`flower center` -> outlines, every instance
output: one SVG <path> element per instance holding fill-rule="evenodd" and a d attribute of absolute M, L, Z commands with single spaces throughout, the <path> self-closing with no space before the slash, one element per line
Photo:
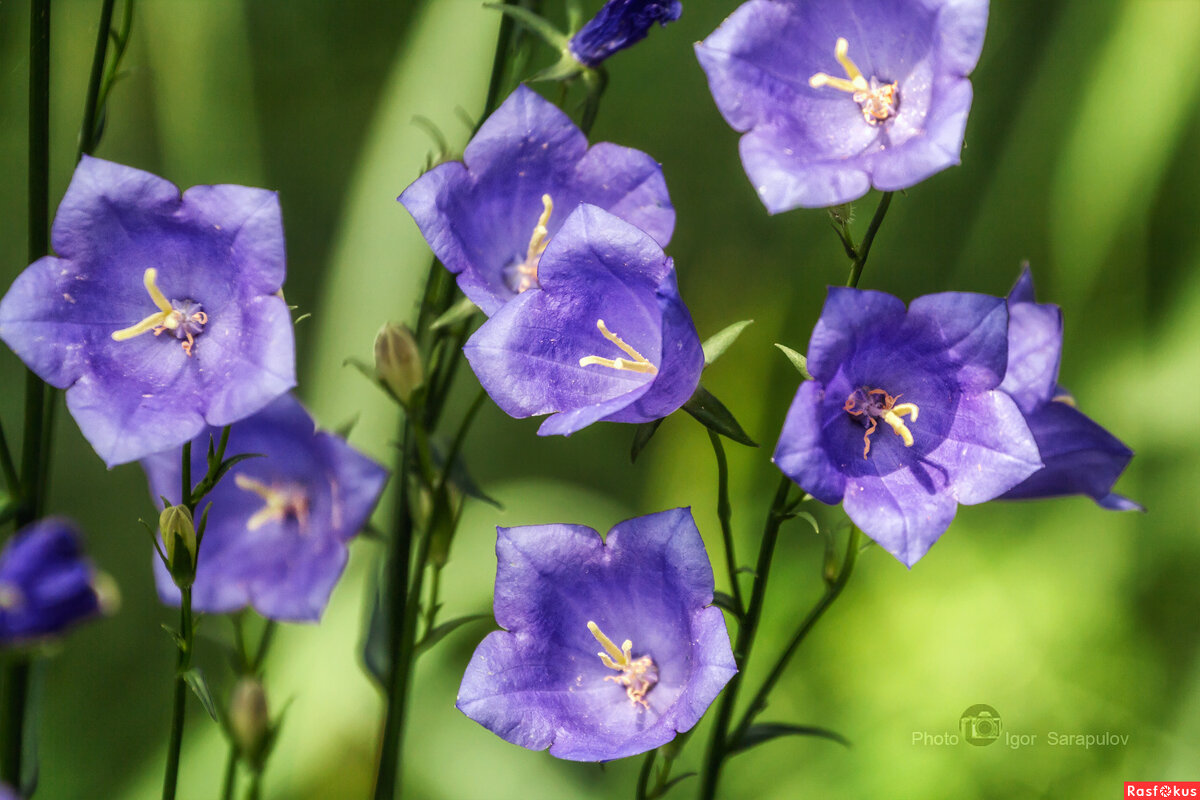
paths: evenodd
<path fill-rule="evenodd" d="M 864 440 L 863 459 L 867 458 L 871 446 L 870 437 L 875 431 L 880 418 L 886 423 L 902 438 L 905 447 L 911 447 L 914 443 L 913 436 L 901 417 L 907 414 L 914 423 L 918 417 L 919 409 L 914 403 L 895 404 L 901 395 L 892 396 L 882 389 L 875 389 L 864 386 L 853 391 L 847 398 L 843 407 L 850 415 L 862 418 L 867 424 Z"/>
<path fill-rule="evenodd" d="M 183 340 L 181 346 L 186 355 L 191 357 L 196 335 L 202 333 L 209 317 L 202 309 L 200 304 L 189 299 L 168 301 L 156 284 L 157 272 L 155 268 L 147 268 L 144 274 L 143 283 L 152 301 L 160 310 L 148 316 L 141 321 L 132 326 L 113 332 L 110 337 L 116 341 L 125 341 L 152 330 L 156 337 L 165 331 L 171 331 L 177 339 Z"/>
<path fill-rule="evenodd" d="M 553 210 L 553 202 L 550 194 L 542 194 L 543 211 L 533 230 L 524 260 L 513 263 L 505 272 L 510 288 L 518 294 L 538 285 L 538 266 L 542 254 L 548 243 L 548 233 L 547 226 Z"/>
<path fill-rule="evenodd" d="M 307 495 L 303 487 L 293 484 L 270 486 L 254 478 L 238 473 L 235 477 L 235 485 L 240 489 L 254 493 L 263 499 L 264 503 L 263 507 L 253 514 L 247 522 L 247 530 L 254 531 L 271 521 L 283 521 L 290 516 L 298 520 L 301 532 L 306 531 L 309 511 L 309 503 Z"/>
<path fill-rule="evenodd" d="M 619 675 L 605 676 L 604 680 L 610 680 L 625 687 L 627 695 L 633 704 L 645 708 L 649 707 L 644 697 L 658 681 L 658 670 L 650 656 L 644 655 L 634 659 L 632 655 L 632 642 L 626 638 L 620 649 L 599 628 L 592 620 L 587 623 L 588 629 L 605 650 L 597 654 L 606 667 L 618 671 Z"/>
<path fill-rule="evenodd" d="M 888 120 L 897 113 L 899 104 L 898 82 L 882 83 L 872 76 L 869 83 L 854 62 L 848 56 L 848 40 L 838 37 L 835 46 L 835 56 L 845 71 L 847 78 L 836 78 L 820 71 L 810 77 L 809 84 L 814 88 L 831 87 L 851 94 L 852 98 L 860 107 L 865 121 L 872 125 L 877 125 Z"/>
<path fill-rule="evenodd" d="M 597 356 L 588 356 L 580 359 L 578 364 L 582 367 L 593 365 L 603 366 L 615 369 L 655 375 L 658 371 L 657 367 L 617 335 L 609 330 L 602 319 L 598 319 L 596 325 L 603 336 L 618 347 L 633 360 L 627 360 L 622 358 L 610 359 Z"/>

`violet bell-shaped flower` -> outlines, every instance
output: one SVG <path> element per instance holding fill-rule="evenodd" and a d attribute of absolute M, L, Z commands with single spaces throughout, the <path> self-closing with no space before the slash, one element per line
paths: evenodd
<path fill-rule="evenodd" d="M 1014 400 L 999 388 L 1006 369 L 1008 316 L 1004 299 L 955 291 L 916 298 L 907 309 L 902 301 L 882 292 L 832 287 L 808 346 L 808 369 L 814 380 L 802 382 L 788 414 L 773 458 L 779 469 L 824 504 L 842 503 L 851 520 L 887 551 L 911 568 L 950 525 L 959 504 L 973 505 L 997 498 L 1043 467 L 1031 432 Z"/>
<path fill-rule="evenodd" d="M 1029 499 L 1079 494 L 1089 496 L 1102 507 L 1112 510 L 1143 510 L 1140 505 L 1111 491 L 1113 486 L 1133 456 L 1133 452 L 1119 440 L 1076 408 L 1074 398 L 1058 384 L 1062 344 L 1062 311 L 1057 305 L 1036 303 L 1031 272 L 1026 266 L 1009 296 L 1008 371 L 1000 388 L 1010 394 L 1018 404 L 1035 438 L 1045 466 L 1005 494 L 1002 499 Z"/>
<path fill-rule="evenodd" d="M 568 760 L 607 761 L 641 753 L 662 745 L 693 726 L 737 670 L 722 612 L 712 605 L 714 581 L 706 550 L 688 508 L 678 508 L 628 520 L 615 526 L 604 539 L 588 526 L 560 524 L 498 529 L 495 616 L 503 630 L 489 633 L 476 650 L 464 674 L 456 705 L 462 712 L 508 742 Z"/>
<path fill-rule="evenodd" d="M 387 477 L 386 470 L 333 434 L 315 431 L 314 421 L 297 400 L 288 393 L 257 414 L 232 426 L 225 458 L 247 453 L 262 455 L 238 462 L 205 499 L 212 504 L 198 554 L 193 591 L 193 608 L 205 613 L 229 613 L 249 605 L 266 618 L 282 621 L 318 621 L 347 562 L 347 542 L 362 529 L 378 501 Z M 162 453 L 143 460 L 152 496 L 179 502 L 180 464 L 178 453 Z M 158 558 L 155 563 L 158 592 L 164 603 L 179 604 L 179 590 Z M 219 437 L 221 431 L 210 428 L 193 442 L 192 475 L 204 475 L 209 435 Z"/>
<path fill-rule="evenodd" d="M 437 257 L 456 277 L 461 291 L 489 317 L 515 296 L 539 284 L 539 262 L 544 251 L 579 202 L 594 204 L 641 228 L 664 247 L 669 243 L 676 219 L 659 163 L 643 152 L 604 142 L 589 147 L 585 136 L 561 110 L 521 84 L 484 123 L 464 151 L 464 162 L 446 162 L 425 173 L 397 198 L 411 214 Z"/>
<path fill-rule="evenodd" d="M 682 13 L 682 4 L 680 0 L 608 0 L 598 13 L 570 38 L 568 48 L 573 57 L 586 66 L 595 67 L 615 53 L 631 46 L 645 38 L 652 25 L 656 23 L 664 27 L 668 23 L 679 19 Z"/>
<path fill-rule="evenodd" d="M 82 554 L 77 531 L 67 519 L 51 517 L 31 524 L 13 535 L 0 552 L 0 645 L 18 644 L 59 634 L 78 623 L 98 615 L 102 611 L 95 585 L 95 572 Z"/>
<path fill-rule="evenodd" d="M 730 126 L 744 134 L 739 145 L 744 168 L 766 208 L 772 214 L 798 207 L 823 207 L 853 201 L 873 187 L 887 192 L 907 188 L 958 162 L 973 91 L 967 77 L 978 62 L 987 23 L 988 0 L 748 0 L 696 49 L 716 104 Z"/>
<path fill-rule="evenodd" d="M 172 183 L 144 171 L 85 156 L 76 169 L 53 223 L 52 244 L 57 256 L 45 256 L 23 271 L 0 302 L 0 336 L 43 381 L 66 390 L 66 405 L 87 440 L 109 467 L 182 445 L 208 425 L 224 426 L 254 413 L 295 384 L 293 326 L 280 292 L 285 274 L 285 251 L 279 203 L 275 192 L 232 185 L 194 186 L 182 194 Z"/>
<path fill-rule="evenodd" d="M 598 207 L 582 204 L 569 216 L 540 259 L 539 286 L 518 295 L 480 327 L 463 348 L 465 356 L 488 394 L 508 415 L 519 418 L 553 413 L 540 427 L 539 435 L 568 435 L 600 420 L 638 423 L 663 418 L 683 405 L 696 390 L 705 358 L 688 310 L 679 297 L 673 264 L 650 235 Z"/>

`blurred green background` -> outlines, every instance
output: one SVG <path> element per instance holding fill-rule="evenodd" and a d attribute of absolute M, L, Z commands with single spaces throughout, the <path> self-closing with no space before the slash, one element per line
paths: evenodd
<path fill-rule="evenodd" d="M 1193 404 L 1200 396 L 1200 112 L 1200 3 L 1193 0 L 1007 0 L 993 4 L 962 163 L 895 198 L 861 284 L 907 298 L 948 288 L 1004 294 L 1029 258 L 1042 300 L 1061 303 L 1067 316 L 1062 379 L 1086 410 L 1139 453 L 1117 489 L 1148 507 L 1147 515 L 1104 513 L 1086 498 L 964 508 L 943 540 L 910 572 L 877 548 L 866 552 L 848 589 L 802 649 L 763 718 L 830 726 L 854 742 L 850 750 L 818 739 L 778 739 L 735 759 L 724 773 L 722 797 L 1120 797 L 1122 781 L 1200 778 L 1200 546 Z M 474 0 L 324 3 L 319 0 L 140 0 L 124 78 L 114 90 L 99 156 L 155 172 L 179 184 L 234 182 L 279 190 L 289 247 L 288 300 L 313 316 L 297 325 L 302 397 L 328 428 L 361 415 L 351 441 L 387 461 L 396 421 L 377 390 L 341 364 L 346 356 L 368 357 L 379 324 L 410 317 L 429 251 L 395 196 L 418 175 L 433 141 L 411 119 L 427 116 L 460 148 L 482 106 L 499 17 Z M 736 538 L 749 563 L 777 476 L 768 459 L 798 377 L 772 342 L 803 350 L 829 284 L 845 280 L 846 260 L 822 210 L 767 216 L 739 167 L 735 135 L 719 117 L 691 48 L 738 5 L 734 0 L 688 1 L 683 18 L 610 61 L 611 82 L 591 138 L 642 148 L 662 161 L 679 220 L 669 252 L 702 337 L 744 318 L 757 321 L 704 378 L 763 446 L 755 450 L 730 445 Z M 159 627 L 176 616 L 154 598 L 150 551 L 137 519 L 155 514 L 138 467 L 106 471 L 64 412 L 58 418 L 50 508 L 82 520 L 94 559 L 120 583 L 121 612 L 72 634 L 46 667 L 40 736 L 41 799 L 157 797 L 168 723 L 173 647 Z M 569 438 L 537 439 L 535 421 L 512 421 L 488 402 L 466 448 L 477 479 L 505 508 L 469 503 L 446 575 L 446 618 L 490 608 L 495 526 L 569 520 L 604 530 L 626 517 L 689 504 L 719 565 L 714 468 L 705 431 L 682 414 L 668 420 L 635 467 L 628 463 L 632 427 L 600 424 Z M 365 592 L 382 546 L 362 540 L 320 626 L 291 626 L 278 636 L 266 673 L 274 709 L 289 703 L 285 728 L 265 779 L 267 798 L 363 798 L 371 782 L 381 704 L 358 661 Z M 561 762 L 506 744 L 453 709 L 459 676 L 484 627 L 458 632 L 420 663 L 404 759 L 408 797 L 457 799 L 631 797 L 638 759 L 602 766 Z M 0 263 L 6 283 L 25 266 L 26 4 L 0 1 Z M 59 0 L 54 7 L 52 43 L 52 200 L 56 205 L 70 178 L 100 0 Z M 821 541 L 801 522 L 783 535 L 750 685 L 820 592 Z M 182 798 L 215 797 L 225 762 L 218 730 L 193 703 L 185 745 Z M 961 712 L 977 702 L 995 706 L 1010 732 L 1039 734 L 1027 748 L 915 745 L 914 734 L 956 732 Z M 20 362 L 0 352 L 0 416 L 10 431 L 21 424 Z M 1085 748 L 1047 745 L 1048 732 L 1128 735 L 1126 746 Z M 230 672 L 212 641 L 202 642 L 199 661 L 223 696 Z M 704 722 L 680 760 L 690 770 L 703 750 Z M 476 386 L 464 369 L 453 406 L 461 412 Z M 228 623 L 210 618 L 200 635 L 227 639 Z M 859 208 L 859 231 L 875 207 L 869 197 Z M 839 509 L 822 510 L 823 524 L 841 525 Z"/>

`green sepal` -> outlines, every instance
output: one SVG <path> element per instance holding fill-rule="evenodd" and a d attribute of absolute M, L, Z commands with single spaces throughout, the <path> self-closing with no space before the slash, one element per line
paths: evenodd
<path fill-rule="evenodd" d="M 640 454 L 655 434 L 663 421 L 663 418 L 662 418 L 638 424 L 635 429 L 635 433 L 630 452 L 631 463 L 635 463 Z"/>
<path fill-rule="evenodd" d="M 711 605 L 719 608 L 729 613 L 740 622 L 744 616 L 742 610 L 738 605 L 734 597 L 726 593 L 718 591 L 714 591 Z"/>
<path fill-rule="evenodd" d="M 808 370 L 806 357 L 798 352 L 780 343 L 775 343 L 775 345 L 789 360 L 799 372 L 804 380 L 814 380 Z"/>
<path fill-rule="evenodd" d="M 438 317 L 430 326 L 430 330 L 435 332 L 469 319 L 479 311 L 478 307 L 468 298 L 464 296 Z"/>
<path fill-rule="evenodd" d="M 484 7 L 495 10 L 509 17 L 542 39 L 555 50 L 566 50 L 568 42 L 568 36 L 560 31 L 544 18 L 521 6 L 495 3 L 484 3 Z"/>
<path fill-rule="evenodd" d="M 211 718 L 216 722 L 220 721 L 218 711 L 208 684 L 199 667 L 193 667 L 182 674 L 182 678 L 200 702 Z"/>
<path fill-rule="evenodd" d="M 733 323 L 704 341 L 702 346 L 706 368 L 723 355 L 726 350 L 734 343 L 741 334 L 754 320 L 749 319 Z"/>
<path fill-rule="evenodd" d="M 415 648 L 415 653 L 420 653 L 431 648 L 452 632 L 463 626 L 480 621 L 494 619 L 490 612 L 459 617 L 440 624 L 425 633 Z"/>
<path fill-rule="evenodd" d="M 815 726 L 796 725 L 784 723 L 756 723 L 748 728 L 744 734 L 736 741 L 731 743 L 726 752 L 731 755 L 747 750 L 770 740 L 785 736 L 810 736 L 828 739 L 848 747 L 852 746 L 846 738 L 835 732 L 827 729 Z"/>
<path fill-rule="evenodd" d="M 754 447 L 758 446 L 748 435 L 727 408 L 713 395 L 702 386 L 698 386 L 694 395 L 681 407 L 701 423 L 711 430 L 743 445 Z"/>

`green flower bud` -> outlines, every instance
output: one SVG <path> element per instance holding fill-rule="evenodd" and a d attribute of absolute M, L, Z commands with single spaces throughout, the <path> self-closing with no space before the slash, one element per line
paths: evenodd
<path fill-rule="evenodd" d="M 228 712 L 228 726 L 229 732 L 241 755 L 252 769 L 261 769 L 262 758 L 270 738 L 271 728 L 266 694 L 262 683 L 253 677 L 241 677 L 236 684 L 231 695 Z"/>
<path fill-rule="evenodd" d="M 159 526 L 163 539 L 165 553 L 174 582 L 182 589 L 190 587 L 194 581 L 196 564 L 197 540 L 192 516 L 186 505 L 167 506 L 160 514 Z"/>
<path fill-rule="evenodd" d="M 392 323 L 388 323 L 381 328 L 374 342 L 375 366 L 378 377 L 401 402 L 407 404 L 413 392 L 423 384 L 424 380 L 422 360 L 413 334 L 407 326 Z"/>

